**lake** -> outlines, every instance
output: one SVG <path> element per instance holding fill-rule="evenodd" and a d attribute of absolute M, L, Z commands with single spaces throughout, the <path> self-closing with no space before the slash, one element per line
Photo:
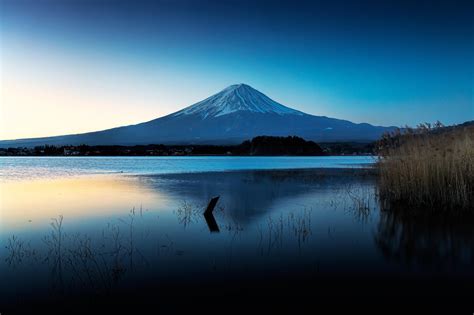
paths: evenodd
<path fill-rule="evenodd" d="M 185 157 L 0 157 L 0 180 L 32 179 L 37 178 L 52 178 L 82 175 L 119 173 L 136 175 L 151 174 L 184 173 L 199 172 L 265 169 L 289 169 L 322 168 L 366 167 L 375 162 L 376 158 L 372 156 L 337 156 L 315 157 L 235 157 L 213 156 L 189 156 Z"/>
<path fill-rule="evenodd" d="M 36 158 L 0 158 L 0 206 L 0 311 L 34 310 L 38 307 L 67 309 L 92 304 L 111 308 L 147 306 L 174 311 L 186 306 L 206 304 L 209 298 L 245 306 L 247 299 L 262 305 L 278 305 L 278 296 L 301 306 L 314 303 L 331 304 L 341 300 L 362 303 L 370 296 L 372 306 L 398 299 L 423 305 L 441 296 L 447 304 L 463 305 L 472 299 L 474 272 L 474 221 L 414 218 L 383 210 L 377 198 L 376 178 L 370 169 L 371 157 L 175 157 L 164 158 L 120 157 Z M 220 196 L 211 218 L 202 215 L 210 198 Z M 178 296 L 190 303 L 174 303 Z"/>

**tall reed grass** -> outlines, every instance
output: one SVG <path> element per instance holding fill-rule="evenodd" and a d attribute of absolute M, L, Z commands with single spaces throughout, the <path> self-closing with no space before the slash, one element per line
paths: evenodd
<path fill-rule="evenodd" d="M 429 124 L 423 124 L 414 129 L 406 128 L 384 136 L 379 142 L 379 158 L 378 167 L 380 172 L 379 191 L 381 199 L 386 207 L 401 206 L 410 210 L 416 210 L 440 212 L 463 212 L 467 209 L 474 213 L 474 127 L 472 123 L 454 127 L 445 127 L 439 122 L 433 126 Z"/>

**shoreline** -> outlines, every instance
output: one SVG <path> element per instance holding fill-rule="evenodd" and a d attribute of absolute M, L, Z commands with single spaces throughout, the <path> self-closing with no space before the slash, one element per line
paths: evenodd
<path fill-rule="evenodd" d="M 258 157 L 265 158 L 273 157 L 290 158 L 316 158 L 329 157 L 327 158 L 336 157 L 379 157 L 375 154 L 339 154 L 311 155 L 253 155 L 221 154 L 188 154 L 186 155 L 0 155 L 0 158 L 103 158 L 109 158 L 113 157 L 130 158 L 137 157 L 144 158 L 142 157 L 151 158 L 172 158 L 195 157 L 236 157 L 243 158 L 247 157 L 252 158 Z"/>

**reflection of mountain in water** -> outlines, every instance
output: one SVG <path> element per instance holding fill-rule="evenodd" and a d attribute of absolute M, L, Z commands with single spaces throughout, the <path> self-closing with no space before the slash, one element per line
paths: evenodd
<path fill-rule="evenodd" d="M 354 182 L 358 184 L 369 181 L 373 181 L 371 177 L 362 176 L 366 172 L 362 170 L 349 170 L 327 169 L 322 171 L 314 170 L 259 171 L 221 172 L 185 174 L 173 174 L 153 176 L 149 184 L 153 187 L 171 194 L 175 194 L 187 200 L 203 206 L 213 197 L 220 196 L 218 207 L 223 207 L 228 215 L 237 222 L 243 224 L 249 223 L 252 219 L 268 213 L 271 207 L 287 199 L 298 198 L 308 193 L 313 198 L 318 194 L 324 195 L 339 190 L 344 186 Z M 294 206 L 300 208 L 307 206 L 300 203 Z M 354 176 L 356 174 L 361 176 Z"/>
<path fill-rule="evenodd" d="M 467 218 L 463 217 L 452 218 L 442 217 L 431 218 L 423 217 L 415 217 L 411 214 L 407 214 L 406 211 L 382 211 L 380 215 L 380 220 L 375 238 L 376 244 L 386 259 L 395 262 L 410 265 L 432 266 L 437 268 L 448 269 L 453 266 L 472 266 L 474 262 L 474 231 L 473 227 L 474 217 Z"/>

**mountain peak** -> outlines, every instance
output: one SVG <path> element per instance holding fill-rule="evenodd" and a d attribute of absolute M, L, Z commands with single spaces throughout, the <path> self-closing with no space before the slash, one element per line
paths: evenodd
<path fill-rule="evenodd" d="M 203 118 L 217 117 L 230 114 L 236 112 L 242 111 L 258 113 L 271 113 L 281 115 L 303 115 L 303 113 L 285 106 L 274 101 L 264 94 L 244 83 L 231 85 L 218 93 L 213 95 L 208 98 L 173 114 L 171 116 L 192 115 L 198 115 Z"/>
<path fill-rule="evenodd" d="M 225 89 L 223 90 L 228 90 L 245 89 L 251 89 L 256 91 L 255 89 L 248 85 L 244 83 L 240 83 L 238 84 L 234 84 L 229 86 Z"/>

